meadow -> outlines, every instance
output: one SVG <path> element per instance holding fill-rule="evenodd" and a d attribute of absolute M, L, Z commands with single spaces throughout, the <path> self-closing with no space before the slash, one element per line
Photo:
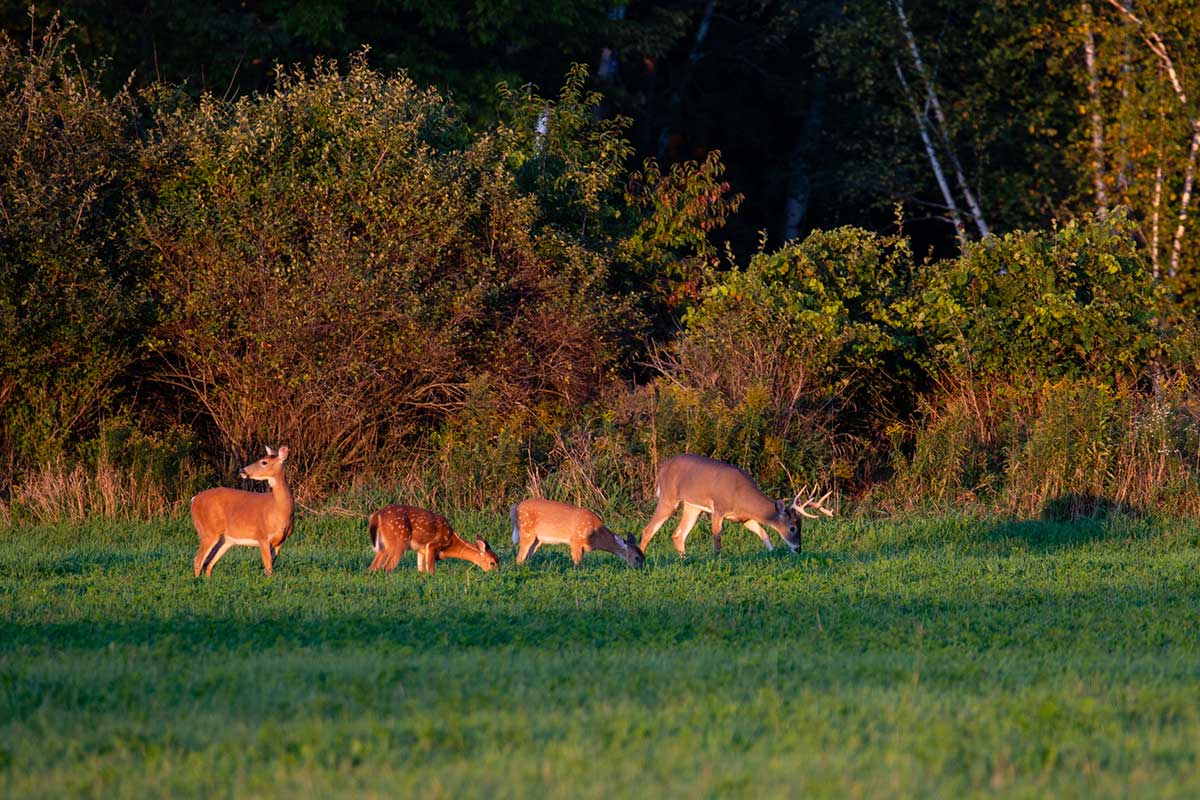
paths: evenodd
<path fill-rule="evenodd" d="M 482 531 L 502 557 L 501 569 L 488 575 L 463 562 L 443 562 L 434 576 L 417 575 L 412 554 L 393 575 L 364 573 L 371 556 L 362 519 L 302 516 L 268 579 L 253 548 L 235 548 L 207 581 L 190 574 L 196 539 L 187 521 L 13 527 L 0 534 L 0 794 L 10 797 L 278 796 L 567 797 L 654 796 L 1198 796 L 1200 790 L 1200 534 L 1192 523 L 1130 519 L 1065 523 L 944 518 L 829 521 L 807 527 L 803 554 L 764 551 L 754 535 L 733 525 L 720 556 L 712 556 L 703 522 L 693 533 L 686 562 L 675 558 L 667 529 L 656 538 L 641 572 L 599 552 L 574 569 L 565 548 L 545 548 L 516 568 L 506 523 L 498 514 L 451 517 L 468 539 Z M 629 519 L 612 527 L 631 532 L 645 520 Z"/>

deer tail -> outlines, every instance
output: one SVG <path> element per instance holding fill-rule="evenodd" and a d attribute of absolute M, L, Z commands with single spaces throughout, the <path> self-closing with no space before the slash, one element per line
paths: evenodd
<path fill-rule="evenodd" d="M 379 535 L 378 531 L 379 523 L 379 517 L 378 512 L 373 512 L 368 519 L 368 528 L 372 549 L 376 552 L 380 551 Z"/>
<path fill-rule="evenodd" d="M 510 517 L 512 528 L 512 541 L 514 545 L 519 543 L 518 503 L 510 507 Z"/>

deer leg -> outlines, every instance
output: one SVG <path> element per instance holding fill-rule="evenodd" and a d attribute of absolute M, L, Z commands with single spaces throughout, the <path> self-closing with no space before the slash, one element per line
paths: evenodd
<path fill-rule="evenodd" d="M 584 545 L 573 540 L 570 545 L 572 558 L 575 567 L 579 567 L 581 564 L 584 551 Z"/>
<path fill-rule="evenodd" d="M 389 554 L 383 563 L 385 570 L 392 573 L 397 567 L 410 547 L 411 539 L 411 529 L 401 528 L 392 542 L 392 546 L 388 546 L 381 530 L 380 537 L 380 548 Z M 420 550 L 418 550 L 418 568 L 420 568 Z"/>
<path fill-rule="evenodd" d="M 520 541 L 516 563 L 521 564 L 530 557 L 537 548 L 538 542 L 537 537 L 531 537 L 527 539 L 523 538 Z"/>
<path fill-rule="evenodd" d="M 271 564 L 273 568 L 278 556 L 280 548 L 273 545 L 271 545 Z"/>
<path fill-rule="evenodd" d="M 274 559 L 272 546 L 266 540 L 259 543 L 261 556 L 265 572 L 265 574 L 269 576 L 273 575 L 273 563 Z"/>
<path fill-rule="evenodd" d="M 384 559 L 381 563 L 382 567 L 388 572 L 392 572 L 396 569 L 404 554 L 406 548 L 400 547 L 398 543 L 395 548 L 390 548 L 383 551 L 386 554 Z"/>
<path fill-rule="evenodd" d="M 643 530 L 639 547 L 644 553 L 649 543 L 662 525 L 673 515 L 679 503 L 672 505 L 660 499 L 650 520 Z"/>
<path fill-rule="evenodd" d="M 743 525 L 757 535 L 762 541 L 768 551 L 773 549 L 768 532 L 755 520 L 748 520 Z"/>
<path fill-rule="evenodd" d="M 712 530 L 713 546 L 714 554 L 721 552 L 722 544 L 722 529 L 724 516 L 714 511 L 712 515 L 712 522 L 711 526 Z"/>
<path fill-rule="evenodd" d="M 437 554 L 431 545 L 425 548 L 425 569 L 426 573 L 431 575 L 434 574 L 436 561 L 438 561 Z"/>
<path fill-rule="evenodd" d="M 376 571 L 381 568 L 387 556 L 388 550 L 380 549 L 375 555 L 368 569 L 369 572 Z"/>
<path fill-rule="evenodd" d="M 216 564 L 234 544 L 222 537 L 209 553 L 205 561 L 205 575 L 211 577 L 212 571 Z"/>
<path fill-rule="evenodd" d="M 198 578 L 207 566 L 208 562 L 206 556 L 215 555 L 216 550 L 218 549 L 223 541 L 223 537 L 216 537 L 218 538 L 206 544 L 202 542 L 197 551 L 194 561 L 194 574 Z"/>
<path fill-rule="evenodd" d="M 686 555 L 685 548 L 687 538 L 703 510 L 699 507 L 684 503 L 683 511 L 678 525 L 673 535 L 673 541 L 678 554 L 682 557 Z"/>

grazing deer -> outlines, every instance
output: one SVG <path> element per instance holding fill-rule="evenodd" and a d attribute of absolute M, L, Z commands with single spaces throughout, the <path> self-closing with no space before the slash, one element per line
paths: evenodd
<path fill-rule="evenodd" d="M 392 572 L 409 549 L 417 551 L 417 571 L 433 574 L 436 561 L 446 558 L 457 558 L 473 562 L 486 572 L 498 567 L 498 557 L 484 540 L 478 538 L 474 544 L 469 544 L 454 532 L 445 518 L 432 512 L 412 506 L 389 505 L 371 514 L 368 523 L 371 545 L 376 554 L 367 571 L 382 569 Z"/>
<path fill-rule="evenodd" d="M 644 555 L 631 535 L 621 538 L 608 529 L 594 513 L 580 507 L 543 499 L 528 499 L 510 508 L 514 544 L 518 545 L 517 564 L 523 563 L 542 544 L 569 544 L 574 565 L 579 566 L 584 553 L 594 550 L 603 550 L 623 558 L 630 567 L 641 567 L 644 563 Z"/>
<path fill-rule="evenodd" d="M 680 521 L 673 535 L 675 548 L 681 557 L 685 555 L 686 540 L 702 511 L 711 514 L 714 552 L 720 552 L 722 524 L 725 520 L 742 523 L 760 538 L 768 550 L 773 549 L 765 525 L 776 530 L 793 552 L 799 552 L 801 545 L 801 524 L 803 518 L 818 518 L 809 508 L 831 517 L 834 513 L 823 505 L 833 491 L 817 498 L 815 489 L 802 500 L 800 492 L 791 500 L 773 500 L 762 493 L 749 475 L 737 467 L 702 456 L 685 454 L 668 459 L 659 466 L 656 481 L 657 508 L 642 533 L 641 546 L 643 552 L 659 528 L 683 505 Z"/>
<path fill-rule="evenodd" d="M 190 506 L 191 516 L 199 538 L 199 547 L 194 560 L 194 573 L 198 578 L 203 571 L 209 577 L 217 561 L 234 545 L 257 546 L 260 550 L 265 573 L 271 576 L 279 549 L 293 529 L 293 499 L 283 472 L 283 466 L 289 451 L 285 445 L 277 452 L 267 446 L 266 457 L 245 466 L 238 472 L 241 478 L 268 482 L 269 494 L 221 487 L 206 490 L 193 497 Z"/>

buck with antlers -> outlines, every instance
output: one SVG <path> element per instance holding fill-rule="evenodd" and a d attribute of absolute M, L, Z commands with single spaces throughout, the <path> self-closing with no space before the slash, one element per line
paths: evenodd
<path fill-rule="evenodd" d="M 283 472 L 283 466 L 289 451 L 285 445 L 278 452 L 267 446 L 266 457 L 246 465 L 238 472 L 241 478 L 267 482 L 270 491 L 266 493 L 245 491 L 222 487 L 207 490 L 192 497 L 190 513 L 199 538 L 199 548 L 194 559 L 194 573 L 197 578 L 203 572 L 209 577 L 216 563 L 234 545 L 259 547 L 266 575 L 271 575 L 280 548 L 293 529 L 293 499 Z"/>
<path fill-rule="evenodd" d="M 389 572 L 394 570 L 405 553 L 411 549 L 417 551 L 417 571 L 434 574 L 436 561 L 446 558 L 456 558 L 471 561 L 486 572 L 498 567 L 498 556 L 482 538 L 472 544 L 468 543 L 452 530 L 447 520 L 440 515 L 414 506 L 389 505 L 369 515 L 368 525 L 372 549 L 377 553 L 367 571 L 375 571 L 382 568 Z"/>
<path fill-rule="evenodd" d="M 773 548 L 765 526 L 774 529 L 794 553 L 801 548 L 801 525 L 803 518 L 819 518 L 817 512 L 831 517 L 834 512 L 824 505 L 832 491 L 818 498 L 816 489 L 804 496 L 803 490 L 790 500 L 774 500 L 763 494 L 749 475 L 737 467 L 702 456 L 685 454 L 668 459 L 659 466 L 656 481 L 657 508 L 643 531 L 640 546 L 644 552 L 656 532 L 682 504 L 683 509 L 679 523 L 673 535 L 673 542 L 680 557 L 684 556 L 687 537 L 702 512 L 711 513 L 714 552 L 720 552 L 723 521 L 739 522 L 758 535 L 768 550 Z"/>
<path fill-rule="evenodd" d="M 584 553 L 596 550 L 607 551 L 625 560 L 629 567 L 639 568 L 644 564 L 644 554 L 631 536 L 621 538 L 606 527 L 597 515 L 583 508 L 550 500 L 531 498 L 512 506 L 510 510 L 513 543 L 518 546 L 517 564 L 521 564 L 543 544 L 569 544 L 575 567 L 580 565 Z"/>

